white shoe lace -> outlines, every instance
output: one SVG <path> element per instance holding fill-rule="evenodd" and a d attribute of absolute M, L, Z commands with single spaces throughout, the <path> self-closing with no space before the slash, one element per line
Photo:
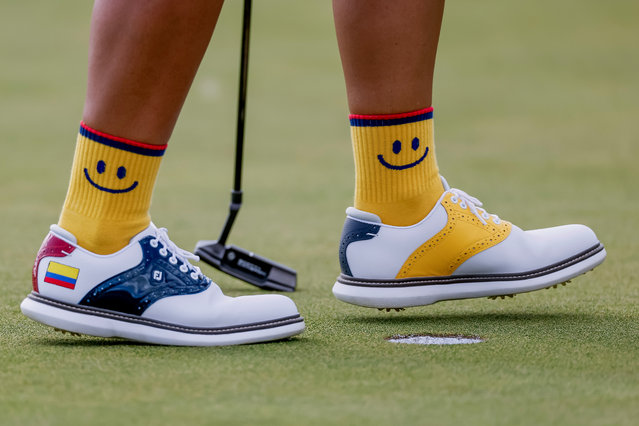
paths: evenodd
<path fill-rule="evenodd" d="M 192 265 L 188 260 L 189 259 L 196 261 L 199 261 L 199 256 L 180 248 L 169 239 L 167 228 L 156 228 L 156 237 L 149 242 L 152 247 L 157 248 L 161 243 L 162 247 L 158 251 L 161 256 L 165 257 L 170 254 L 171 255 L 168 260 L 172 265 L 177 265 L 178 261 L 183 262 L 178 269 L 185 274 L 190 272 L 190 276 L 194 281 L 202 278 L 209 282 L 211 280 L 201 272 L 200 268 Z"/>
<path fill-rule="evenodd" d="M 462 190 L 454 188 L 450 188 L 449 191 L 454 194 L 450 199 L 452 203 L 457 203 L 459 200 L 459 206 L 464 210 L 467 206 L 471 212 L 485 225 L 487 224 L 486 220 L 491 219 L 495 224 L 499 224 L 501 221 L 497 215 L 487 213 L 485 209 L 481 208 L 482 204 L 481 201 L 476 198 L 471 196 Z"/>

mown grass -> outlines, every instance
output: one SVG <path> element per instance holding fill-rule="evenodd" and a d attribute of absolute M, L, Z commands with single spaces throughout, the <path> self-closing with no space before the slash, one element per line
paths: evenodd
<path fill-rule="evenodd" d="M 336 301 L 329 292 L 338 270 L 336 252 L 345 207 L 351 204 L 353 177 L 343 84 L 328 3 L 275 1 L 255 4 L 247 126 L 246 201 L 231 238 L 234 243 L 297 268 L 300 289 L 292 295 L 307 321 L 307 332 L 289 341 L 231 348 L 179 348 L 148 346 L 116 340 L 63 335 L 24 318 L 17 307 L 30 288 L 30 267 L 48 225 L 56 221 L 65 191 L 83 95 L 90 3 L 67 0 L 55 2 L 3 2 L 0 20 L 0 140 L 5 154 L 0 157 L 1 220 L 4 225 L 0 250 L 0 424 L 151 424 L 155 423 L 232 424 L 634 424 L 639 413 L 638 210 L 636 159 L 639 154 L 636 128 L 639 58 L 636 52 L 638 6 L 635 2 L 549 1 L 521 4 L 496 0 L 485 2 L 451 2 L 447 6 L 436 75 L 437 153 L 441 169 L 451 183 L 482 199 L 490 210 L 527 229 L 577 221 L 593 227 L 607 248 L 609 257 L 602 266 L 564 288 L 521 295 L 507 301 L 476 300 L 448 302 L 392 314 L 350 306 Z M 163 164 L 151 209 L 155 223 L 169 228 L 175 241 L 190 249 L 198 239 L 215 237 L 225 218 L 231 179 L 241 2 L 228 2 Z M 434 347 L 389 344 L 384 337 L 412 333 L 470 334 L 485 337 L 484 344 Z M 229 295 L 241 295 L 259 291 L 204 266 Z"/>

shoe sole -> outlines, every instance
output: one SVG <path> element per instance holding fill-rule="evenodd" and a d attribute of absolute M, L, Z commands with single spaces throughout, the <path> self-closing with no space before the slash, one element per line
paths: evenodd
<path fill-rule="evenodd" d="M 567 281 L 592 269 L 602 263 L 607 255 L 603 245 L 599 244 L 577 255 L 541 269 L 515 274 L 496 274 L 492 275 L 431 277 L 387 280 L 359 279 L 341 274 L 333 288 L 333 293 L 338 300 L 359 306 L 377 308 L 401 308 L 428 305 L 441 301 L 485 297 L 507 296 L 547 288 Z"/>
<path fill-rule="evenodd" d="M 279 340 L 302 333 L 305 328 L 304 320 L 299 314 L 264 322 L 217 328 L 196 328 L 152 320 L 136 316 L 103 309 L 63 303 L 32 292 L 23 301 L 20 306 L 23 314 L 36 321 L 63 331 L 101 337 L 118 337 L 151 344 L 188 346 L 213 346 L 234 345 Z"/>

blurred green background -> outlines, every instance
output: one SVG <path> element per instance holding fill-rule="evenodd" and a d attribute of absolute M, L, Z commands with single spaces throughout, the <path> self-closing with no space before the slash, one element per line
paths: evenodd
<path fill-rule="evenodd" d="M 450 302 L 389 314 L 339 303 L 329 292 L 339 269 L 336 253 L 345 208 L 351 204 L 354 182 L 345 93 L 329 2 L 264 1 L 254 4 L 245 161 L 245 204 L 231 236 L 231 242 L 298 269 L 300 289 L 292 296 L 307 320 L 308 332 L 289 342 L 228 348 L 166 348 L 88 337 L 70 338 L 24 318 L 18 305 L 30 289 L 30 267 L 49 224 L 56 222 L 65 193 L 85 89 L 90 1 L 33 1 L 1 0 L 0 9 L 0 177 L 2 235 L 0 249 L 0 424 L 148 424 L 152 423 L 235 424 L 635 424 L 639 411 L 639 285 L 638 131 L 639 103 L 639 4 L 635 1 L 460 1 L 447 3 L 436 68 L 434 98 L 438 162 L 450 183 L 482 199 L 488 210 L 527 229 L 573 222 L 592 226 L 609 252 L 604 265 L 560 290 L 521 295 L 510 301 L 475 300 Z M 151 210 L 155 224 L 168 227 L 175 242 L 190 250 L 199 239 L 216 237 L 226 216 L 232 172 L 242 2 L 230 1 L 225 5 L 209 50 L 192 89 L 162 165 Z M 400 333 L 460 333 L 484 336 L 486 343 L 438 348 L 387 343 L 383 338 Z M 204 266 L 228 295 L 239 295 L 260 291 Z"/>

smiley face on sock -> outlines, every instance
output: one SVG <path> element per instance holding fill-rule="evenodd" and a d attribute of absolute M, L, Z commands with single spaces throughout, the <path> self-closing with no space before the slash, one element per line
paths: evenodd
<path fill-rule="evenodd" d="M 415 137 L 411 141 L 410 145 L 406 144 L 399 140 L 395 140 L 392 144 L 392 156 L 389 152 L 387 157 L 385 158 L 383 154 L 379 154 L 377 158 L 380 164 L 385 167 L 392 170 L 402 170 L 414 167 L 421 163 L 427 156 L 429 150 L 427 146 L 424 148 L 424 152 L 418 157 L 421 144 L 419 138 Z M 410 160 L 417 157 L 417 159 L 411 162 Z M 408 159 L 409 162 L 404 162 Z"/>
<path fill-rule="evenodd" d="M 125 166 L 120 166 L 116 169 L 109 167 L 105 161 L 99 160 L 96 164 L 94 178 L 102 181 L 114 182 L 113 175 L 117 178 L 117 182 L 126 180 L 127 170 Z M 99 185 L 92 177 L 88 169 L 84 167 L 84 174 L 87 181 L 96 188 L 102 191 L 115 194 L 130 192 L 138 186 L 138 181 L 136 180 L 129 185 L 123 188 L 113 188 L 106 186 Z"/>

